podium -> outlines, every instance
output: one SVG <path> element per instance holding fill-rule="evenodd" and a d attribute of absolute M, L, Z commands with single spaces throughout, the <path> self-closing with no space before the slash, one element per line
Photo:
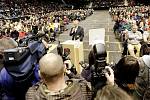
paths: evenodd
<path fill-rule="evenodd" d="M 69 48 L 71 52 L 69 56 L 72 62 L 76 68 L 76 69 L 79 75 L 81 73 L 82 69 L 82 68 L 79 63 L 80 61 L 84 61 L 84 57 L 83 46 L 83 42 L 70 40 L 68 40 L 66 41 L 62 43 L 61 43 L 64 49 L 65 48 Z"/>

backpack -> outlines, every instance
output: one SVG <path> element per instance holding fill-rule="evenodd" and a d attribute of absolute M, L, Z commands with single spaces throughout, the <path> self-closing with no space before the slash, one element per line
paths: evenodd
<path fill-rule="evenodd" d="M 148 88 L 145 92 L 143 98 L 143 100 L 150 100 L 150 88 Z"/>
<path fill-rule="evenodd" d="M 150 68 L 149 67 L 145 65 L 145 67 L 144 68 L 140 70 L 139 76 L 137 77 L 136 81 L 138 85 L 136 91 L 135 89 L 136 94 L 140 99 L 145 100 L 150 100 L 146 98 L 148 98 L 147 94 L 150 93 Z"/>
<path fill-rule="evenodd" d="M 51 94 L 51 93 L 44 93 L 42 92 L 47 90 L 42 89 L 41 91 L 41 87 L 42 87 L 44 83 L 42 83 L 42 82 L 35 85 L 31 87 L 28 91 L 26 95 L 26 100 L 91 100 L 92 96 L 92 93 L 85 82 L 83 80 L 79 79 L 74 79 L 70 80 L 68 80 L 67 79 L 68 87 L 64 89 L 66 90 L 62 92 L 60 92 L 56 94 L 51 95 Z M 50 94 L 50 95 L 47 95 L 46 97 L 46 94 Z"/>
<path fill-rule="evenodd" d="M 143 100 L 150 100 L 150 68 L 148 68 L 148 81 L 147 79 L 148 83 L 147 81 L 148 85 L 147 83 L 147 88 L 144 93 L 143 98 Z"/>

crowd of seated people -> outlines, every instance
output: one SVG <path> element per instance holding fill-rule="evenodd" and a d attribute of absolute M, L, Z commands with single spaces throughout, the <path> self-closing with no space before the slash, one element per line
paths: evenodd
<path fill-rule="evenodd" d="M 24 29 L 26 34 L 31 31 L 36 34 L 37 33 L 36 26 L 38 26 L 38 31 L 44 31 L 44 29 L 48 27 L 48 32 L 58 31 L 58 26 L 62 26 L 60 22 L 63 15 L 64 20 L 63 23 L 66 24 L 76 17 L 80 20 L 84 19 L 84 15 L 88 16 L 92 12 L 89 10 L 69 10 L 65 11 L 54 11 L 44 14 L 42 18 L 38 18 L 39 14 L 31 14 L 30 18 L 21 19 L 18 21 L 14 22 L 10 20 L 2 20 L 2 30 L 0 36 L 0 65 L 2 64 L 3 68 L 0 72 L 0 99 L 5 100 L 65 100 L 123 100 L 127 100 L 125 99 L 134 100 L 149 100 L 149 90 L 150 92 L 149 83 L 149 79 L 150 57 L 149 55 L 145 55 L 139 58 L 133 55 L 124 57 L 120 59 L 118 63 L 112 69 L 107 63 L 108 67 L 101 63 L 106 60 L 100 55 L 96 55 L 96 53 L 92 53 L 92 58 L 89 58 L 89 67 L 82 72 L 87 71 L 87 75 L 83 76 L 77 74 L 76 76 L 69 78 L 67 75 L 71 74 L 71 70 L 67 69 L 67 65 L 70 65 L 69 68 L 73 66 L 68 61 L 63 61 L 62 57 L 57 54 L 50 53 L 46 54 L 44 53 L 42 56 L 38 57 L 37 66 L 31 70 L 34 74 L 33 77 L 28 80 L 29 76 L 25 82 L 21 80 L 21 81 L 16 80 L 16 77 L 11 76 L 10 71 L 13 69 L 13 73 L 22 74 L 17 72 L 19 70 L 20 71 L 25 69 L 30 66 L 18 66 L 17 71 L 14 71 L 15 69 L 11 68 L 8 66 L 3 66 L 4 50 L 7 49 L 12 49 L 17 46 L 16 42 L 11 38 L 14 38 L 17 42 L 17 38 L 20 34 L 22 36 L 18 37 L 23 39 L 24 33 L 19 33 L 20 31 L 15 29 L 20 29 L 20 30 Z M 106 84 L 102 87 L 98 87 L 96 95 L 94 93 L 93 86 L 86 81 L 92 82 L 92 76 L 90 80 L 86 78 L 93 73 L 93 67 L 98 69 L 94 71 L 99 74 L 97 75 L 103 75 L 106 79 L 105 81 L 100 79 L 98 83 L 103 83 Z M 148 32 L 143 32 L 144 36 L 144 41 L 149 44 L 149 36 Z M 137 31 L 137 25 L 133 24 L 131 28 L 131 32 Z M 98 71 L 99 65 L 103 69 L 107 69 L 106 72 L 102 73 Z M 103 53 L 103 47 L 98 47 L 100 51 Z M 41 47 L 36 54 L 41 53 Z M 38 79 L 37 83 L 33 80 Z M 29 65 L 30 62 L 31 61 L 26 61 Z M 14 36 L 13 34 L 17 35 L 16 34 L 17 32 L 18 36 Z M 139 30 L 138 34 L 142 34 Z M 96 50 L 97 54 L 100 52 Z M 11 70 L 8 70 L 9 67 Z M 127 42 L 131 40 L 129 40 L 129 38 Z M 100 45 L 94 46 L 96 47 Z M 93 52 L 94 50 L 90 51 Z M 29 55 L 32 56 L 33 54 Z M 27 82 L 28 84 L 24 83 Z"/>
<path fill-rule="evenodd" d="M 26 3 L 24 4 L 15 4 L 15 8 L 13 9 L 20 9 L 21 14 L 20 15 L 20 16 L 15 14 L 15 19 L 12 15 L 11 17 L 10 11 L 5 13 L 9 15 L 8 16 L 2 17 L 0 20 L 1 24 L 0 27 L 1 32 L 5 35 L 7 35 L 11 36 L 16 40 L 17 37 L 22 38 L 29 33 L 33 32 L 37 33 L 36 31 L 47 33 L 49 37 L 51 37 L 52 40 L 54 40 L 57 34 L 62 33 L 62 32 L 67 30 L 68 29 L 67 26 L 74 18 L 81 20 L 87 19 L 85 18 L 89 16 L 93 13 L 93 10 L 81 10 L 83 9 L 75 10 L 64 10 L 61 4 L 60 5 L 56 3 L 44 4 L 46 5 L 42 4 L 35 3 L 35 4 Z M 7 4 L 5 8 L 10 7 L 12 7 L 8 5 Z"/>
<path fill-rule="evenodd" d="M 109 12 L 111 16 L 113 21 L 115 21 L 114 27 L 113 27 L 116 38 L 118 38 L 123 44 L 124 51 L 123 51 L 123 58 L 121 58 L 117 64 L 115 66 L 117 70 L 114 70 L 117 85 L 124 90 L 134 98 L 134 100 L 146 100 L 149 98 L 148 94 L 150 90 L 149 87 L 150 86 L 149 81 L 150 65 L 149 66 L 150 56 L 149 42 L 150 30 L 150 7 L 148 6 L 137 6 L 133 7 L 122 7 L 110 8 Z M 126 56 L 124 56 L 124 55 L 128 55 Z M 130 53 L 130 57 L 129 55 Z"/>
<path fill-rule="evenodd" d="M 23 17 L 27 15 L 35 14 L 46 13 L 54 11 L 59 11 L 64 9 L 66 8 L 62 5 L 64 4 L 60 4 L 55 2 L 41 2 L 41 3 L 37 1 L 36 3 L 36 1 L 26 2 L 27 1 L 20 2 L 13 1 L 8 3 L 6 2 L 2 2 L 1 5 L 1 16 L 0 18 L 7 19 L 14 17 Z"/>
<path fill-rule="evenodd" d="M 146 49 L 146 51 L 143 50 L 143 48 L 141 48 L 141 44 L 142 46 L 142 47 L 148 47 L 149 41 L 148 43 L 149 38 L 150 28 L 150 7 L 148 6 L 136 6 L 132 7 L 122 7 L 110 8 L 110 15 L 112 16 L 112 20 L 116 21 L 115 22 L 115 24 L 113 28 L 116 36 L 116 38 L 118 38 L 124 43 L 123 47 L 124 47 L 123 55 L 127 55 L 129 50 L 129 53 L 133 56 L 139 57 L 139 56 L 144 54 L 148 54 L 148 52 L 147 48 Z M 138 47 L 136 46 L 137 44 L 138 41 L 140 43 Z M 143 53 L 141 54 L 140 55 L 140 50 Z M 131 34 L 133 33 L 138 33 L 136 34 Z M 131 48 L 131 46 L 130 44 L 133 44 Z M 145 46 L 143 46 L 143 44 L 147 45 Z M 134 45 L 134 49 L 133 47 Z M 131 42 L 132 40 L 132 43 Z"/>

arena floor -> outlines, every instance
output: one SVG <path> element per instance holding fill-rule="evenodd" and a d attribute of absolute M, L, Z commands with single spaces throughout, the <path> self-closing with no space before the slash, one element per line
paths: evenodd
<path fill-rule="evenodd" d="M 116 38 L 115 40 L 115 35 L 113 33 L 113 28 L 112 30 L 114 23 L 114 21 L 113 23 L 110 14 L 109 16 L 108 10 L 97 10 L 99 11 L 95 11 L 93 15 L 89 17 L 85 20 L 80 22 L 80 27 L 81 25 L 84 29 L 85 33 L 84 41 L 83 39 L 84 45 L 84 58 L 86 62 L 88 59 L 88 55 L 91 48 L 89 45 L 89 37 L 88 33 L 90 29 L 103 28 L 105 28 L 106 33 L 104 34 L 106 35 L 105 38 L 106 47 L 107 53 L 107 62 L 109 63 L 113 63 L 111 62 L 115 63 L 118 62 L 119 58 L 120 60 L 122 49 L 121 51 L 122 47 L 121 44 Z M 62 42 L 68 40 L 72 39 L 71 38 L 69 35 L 70 30 L 71 26 L 71 23 L 69 26 L 69 30 L 65 32 L 59 36 L 59 40 Z"/>

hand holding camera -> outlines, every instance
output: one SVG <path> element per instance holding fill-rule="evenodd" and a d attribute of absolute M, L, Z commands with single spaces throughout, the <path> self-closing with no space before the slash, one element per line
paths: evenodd
<path fill-rule="evenodd" d="M 71 69 L 73 65 L 71 61 L 69 60 L 65 60 L 67 61 L 64 61 L 65 66 L 67 70 Z"/>
<path fill-rule="evenodd" d="M 107 66 L 105 68 L 105 76 L 107 79 L 106 84 L 110 85 L 114 85 L 114 72 L 111 67 Z"/>

